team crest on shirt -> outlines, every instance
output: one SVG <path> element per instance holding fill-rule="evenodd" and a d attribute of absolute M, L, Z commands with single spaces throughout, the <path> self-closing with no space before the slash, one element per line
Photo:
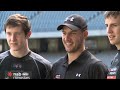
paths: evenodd
<path fill-rule="evenodd" d="M 22 68 L 22 64 L 17 63 L 16 65 L 16 63 L 12 65 L 13 68 L 20 69 Z"/>
<path fill-rule="evenodd" d="M 57 76 L 56 74 L 54 79 L 61 79 L 61 77 L 58 73 Z"/>

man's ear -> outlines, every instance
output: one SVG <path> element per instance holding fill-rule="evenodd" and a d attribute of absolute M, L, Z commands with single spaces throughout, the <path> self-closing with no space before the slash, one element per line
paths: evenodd
<path fill-rule="evenodd" d="M 86 30 L 85 29 L 84 34 L 85 40 L 88 36 L 88 31 Z"/>
<path fill-rule="evenodd" d="M 30 31 L 29 31 L 26 36 L 28 39 L 30 37 L 32 32 Z"/>

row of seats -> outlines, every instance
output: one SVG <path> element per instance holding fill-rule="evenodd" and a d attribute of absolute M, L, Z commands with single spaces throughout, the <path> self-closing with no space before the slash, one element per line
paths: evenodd
<path fill-rule="evenodd" d="M 87 21 L 88 25 L 88 29 L 91 30 L 97 30 L 104 29 L 105 28 L 104 23 L 104 18 L 102 12 L 103 11 L 1 11 L 0 14 L 1 19 L 0 20 L 0 31 L 4 30 L 3 29 L 3 26 L 8 16 L 12 14 L 19 13 L 25 15 L 30 19 L 32 27 L 32 31 L 35 32 L 53 32 L 57 31 L 56 29 L 59 24 L 63 23 L 64 19 L 68 16 L 72 14 L 79 14 L 83 16 L 84 16 Z"/>

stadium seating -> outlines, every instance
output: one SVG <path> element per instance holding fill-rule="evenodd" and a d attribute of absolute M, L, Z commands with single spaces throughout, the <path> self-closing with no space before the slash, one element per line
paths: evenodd
<path fill-rule="evenodd" d="M 25 15 L 30 19 L 32 27 L 32 31 L 35 32 L 54 32 L 58 31 L 56 30 L 58 25 L 62 23 L 63 23 L 64 19 L 68 16 L 72 14 L 79 14 L 85 17 L 88 24 L 88 29 L 91 30 L 98 30 L 105 29 L 104 22 L 104 18 L 102 14 L 102 11 L 1 11 L 0 14 L 1 19 L 0 22 L 0 31 L 4 30 L 3 29 L 3 26 L 8 16 L 15 13 L 19 13 Z"/>

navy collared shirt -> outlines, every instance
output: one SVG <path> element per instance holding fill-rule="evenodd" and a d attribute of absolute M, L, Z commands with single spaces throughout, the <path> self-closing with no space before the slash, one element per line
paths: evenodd
<path fill-rule="evenodd" d="M 53 64 L 52 71 L 52 78 L 55 79 L 106 79 L 107 77 L 108 69 L 106 65 L 101 61 L 97 59 L 94 55 L 92 55 L 89 51 L 85 50 L 86 51 L 82 52 L 80 56 L 70 64 L 68 64 L 67 57 L 67 55 L 59 60 Z"/>

